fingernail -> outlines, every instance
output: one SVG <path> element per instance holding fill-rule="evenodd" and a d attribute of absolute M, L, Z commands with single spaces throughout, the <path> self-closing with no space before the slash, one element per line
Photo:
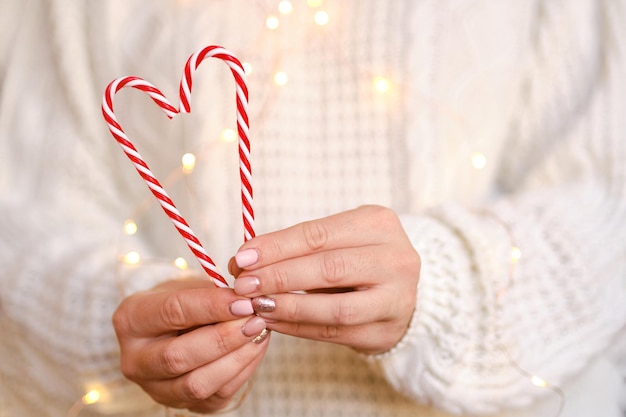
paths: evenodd
<path fill-rule="evenodd" d="M 252 342 L 256 344 L 260 344 L 262 342 L 269 336 L 271 331 L 267 329 L 263 329 L 259 335 L 252 339 Z"/>
<path fill-rule="evenodd" d="M 258 278 L 254 277 L 244 277 L 235 279 L 234 288 L 235 292 L 240 295 L 246 295 L 254 293 L 260 287 L 260 282 Z"/>
<path fill-rule="evenodd" d="M 250 300 L 246 299 L 247 300 L 237 300 L 230 304 L 229 308 L 232 314 L 238 316 L 246 316 L 250 315 L 254 313 L 254 309 Z"/>
<path fill-rule="evenodd" d="M 259 255 L 256 249 L 246 249 L 236 253 L 235 258 L 237 264 L 240 268 L 244 268 L 252 265 L 258 261 Z"/>
<path fill-rule="evenodd" d="M 273 312 L 276 306 L 276 303 L 274 299 L 269 297 L 262 296 L 252 299 L 252 306 L 255 312 Z"/>
<path fill-rule="evenodd" d="M 255 335 L 259 335 L 266 327 L 266 323 L 261 317 L 255 316 L 249 320 L 243 325 L 241 330 L 244 336 L 250 337 Z"/>
<path fill-rule="evenodd" d="M 236 278 L 240 275 L 243 270 L 244 269 L 240 268 L 237 264 L 234 256 L 230 258 L 228 265 L 228 270 L 231 275 L 232 276 Z"/>

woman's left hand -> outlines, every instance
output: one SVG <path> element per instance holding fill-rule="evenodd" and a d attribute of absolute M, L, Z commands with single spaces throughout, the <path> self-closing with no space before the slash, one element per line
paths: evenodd
<path fill-rule="evenodd" d="M 252 298 L 256 313 L 266 320 L 269 329 L 294 336 L 346 345 L 361 352 L 373 354 L 389 350 L 401 339 L 409 324 L 416 302 L 416 293 L 420 267 L 420 259 L 404 231 L 398 218 L 392 210 L 377 206 L 366 206 L 317 220 L 305 222 L 283 230 L 256 237 L 245 243 L 230 262 L 229 270 L 235 277 L 235 292 Z"/>

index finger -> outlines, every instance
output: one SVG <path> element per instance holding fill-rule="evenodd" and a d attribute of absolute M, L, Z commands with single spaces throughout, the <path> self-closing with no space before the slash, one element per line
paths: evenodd
<path fill-rule="evenodd" d="M 241 318 L 231 312 L 230 305 L 238 300 L 248 300 L 235 294 L 232 289 L 215 287 L 211 282 L 207 281 L 207 287 L 194 287 L 171 291 L 151 291 L 135 294 L 127 298 L 120 304 L 113 317 L 114 326 L 118 336 L 149 337 L 188 329 L 199 326 Z"/>
<path fill-rule="evenodd" d="M 394 212 L 390 209 L 378 206 L 364 206 L 358 208 L 315 220 L 303 222 L 285 229 L 258 236 L 243 244 L 235 256 L 236 265 L 240 268 L 246 270 L 253 270 L 280 261 L 319 252 L 341 248 L 356 247 L 380 243 L 381 237 L 388 228 L 391 222 L 400 223 Z"/>

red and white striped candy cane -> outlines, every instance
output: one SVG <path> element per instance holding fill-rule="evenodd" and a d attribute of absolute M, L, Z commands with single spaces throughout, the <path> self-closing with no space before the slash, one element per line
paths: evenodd
<path fill-rule="evenodd" d="M 102 104 L 102 112 L 112 134 L 160 204 L 204 269 L 218 287 L 228 287 L 226 280 L 222 277 L 213 261 L 207 254 L 199 240 L 137 150 L 127 136 L 118 122 L 113 110 L 113 96 L 124 87 L 131 87 L 144 92 L 161 108 L 171 120 L 177 113 L 190 113 L 190 101 L 193 73 L 205 58 L 212 57 L 221 59 L 229 66 L 236 81 L 237 127 L 239 138 L 239 147 L 242 211 L 244 227 L 244 239 L 248 240 L 255 236 L 254 227 L 254 213 L 252 207 L 251 167 L 250 162 L 249 124 L 247 112 L 248 94 L 243 67 L 238 59 L 222 47 L 210 46 L 202 49 L 191 56 L 186 63 L 184 73 L 180 83 L 180 101 L 179 108 L 175 108 L 155 86 L 141 78 L 129 76 L 114 80 L 106 88 Z"/>
<path fill-rule="evenodd" d="M 250 154 L 248 108 L 248 91 L 245 80 L 245 73 L 242 65 L 239 60 L 226 50 L 218 46 L 209 46 L 198 51 L 189 58 L 184 69 L 184 74 L 181 80 L 179 92 L 180 99 L 179 112 L 190 113 L 190 99 L 192 87 L 192 78 L 193 74 L 203 60 L 208 57 L 213 57 L 221 59 L 229 66 L 236 81 L 237 126 L 239 141 L 239 153 L 241 188 L 242 212 L 244 227 L 244 237 L 246 241 L 254 237 L 254 215 L 252 205 L 251 167 L 249 162 Z"/>

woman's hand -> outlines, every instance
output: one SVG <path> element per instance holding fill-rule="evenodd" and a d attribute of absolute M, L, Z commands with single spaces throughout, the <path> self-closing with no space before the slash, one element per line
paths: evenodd
<path fill-rule="evenodd" d="M 268 343 L 262 343 L 268 334 L 265 323 L 261 318 L 254 316 L 250 299 L 236 295 L 231 289 L 217 288 L 207 279 L 187 279 L 166 282 L 149 291 L 133 294 L 121 302 L 113 317 L 113 322 L 120 346 L 122 371 L 127 378 L 137 383 L 156 401 L 164 405 L 199 412 L 212 412 L 224 408 L 252 375 L 265 353 Z"/>
<path fill-rule="evenodd" d="M 389 209 L 376 206 L 366 206 L 325 218 L 296 225 L 287 229 L 256 237 L 243 245 L 229 265 L 232 274 L 236 276 L 235 289 L 237 294 L 252 297 L 256 313 L 265 319 L 270 329 L 294 336 L 343 344 L 365 353 L 379 353 L 390 349 L 401 339 L 409 324 L 416 301 L 416 292 L 420 268 L 420 259 L 405 233 L 395 213 Z"/>

